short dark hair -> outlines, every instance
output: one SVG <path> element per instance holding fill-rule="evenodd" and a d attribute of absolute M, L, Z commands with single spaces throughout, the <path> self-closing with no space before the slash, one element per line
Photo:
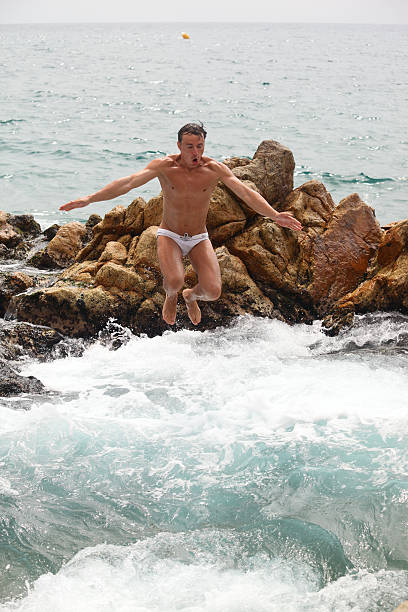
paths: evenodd
<path fill-rule="evenodd" d="M 191 134 L 199 136 L 202 136 L 205 141 L 207 133 L 205 129 L 204 130 L 204 126 L 201 122 L 199 123 L 189 123 L 183 126 L 178 132 L 178 142 L 181 143 L 184 134 Z"/>

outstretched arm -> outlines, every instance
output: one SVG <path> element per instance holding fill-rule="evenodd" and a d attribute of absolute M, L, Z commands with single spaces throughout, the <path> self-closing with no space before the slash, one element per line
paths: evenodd
<path fill-rule="evenodd" d="M 83 207 L 93 202 L 103 201 L 112 199 L 127 193 L 132 189 L 142 185 L 157 177 L 163 164 L 164 159 L 158 159 L 151 162 L 142 170 L 136 173 L 116 180 L 107 185 L 100 190 L 92 194 L 69 202 L 60 206 L 59 210 L 69 211 L 75 208 Z"/>
<path fill-rule="evenodd" d="M 230 189 L 251 208 L 256 212 L 275 221 L 278 225 L 298 231 L 302 229 L 301 223 L 289 212 L 278 212 L 258 193 L 241 182 L 232 172 L 228 167 L 223 164 L 219 164 L 221 170 L 221 174 L 220 178 L 225 185 Z"/>

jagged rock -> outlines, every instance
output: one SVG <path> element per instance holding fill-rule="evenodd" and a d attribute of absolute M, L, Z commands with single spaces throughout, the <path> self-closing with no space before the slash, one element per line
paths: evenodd
<path fill-rule="evenodd" d="M 120 264 L 125 262 L 128 256 L 126 247 L 122 243 L 115 241 L 111 241 L 107 243 L 107 244 L 103 252 L 99 258 L 99 262 L 113 261 Z"/>
<path fill-rule="evenodd" d="M 0 359 L 0 396 L 5 396 L 7 397 L 17 395 L 21 393 L 45 393 L 46 391 L 45 387 L 39 380 L 32 376 L 26 377 L 20 375 L 7 363 L 3 360 Z"/>
<path fill-rule="evenodd" d="M 213 303 L 201 303 L 203 316 L 200 329 L 211 328 L 245 312 L 260 316 L 275 317 L 291 322 L 309 322 L 318 317 L 332 316 L 327 321 L 334 333 L 353 320 L 354 304 L 346 300 L 346 307 L 334 309 L 344 295 L 357 295 L 367 276 L 380 266 L 382 277 L 387 266 L 390 283 L 388 304 L 405 308 L 407 294 L 403 279 L 392 276 L 395 260 L 403 271 L 406 251 L 406 236 L 400 223 L 389 227 L 387 241 L 372 211 L 355 193 L 342 200 L 337 207 L 322 183 L 311 181 L 292 191 L 293 157 L 288 149 L 272 141 L 262 143 L 252 160 L 226 160 L 234 173 L 273 201 L 278 209 L 291 211 L 303 224 L 303 232 L 294 232 L 256 214 L 222 185 L 217 186 L 210 203 L 208 227 L 220 263 L 223 286 L 221 298 Z M 50 326 L 68 336 L 94 336 L 112 317 L 136 333 L 157 334 L 169 327 L 160 319 L 164 296 L 158 259 L 156 232 L 161 219 L 163 199 L 161 194 L 146 203 L 142 198 L 135 199 L 127 208 L 116 206 L 92 228 L 93 239 L 77 253 L 75 263 L 66 269 L 52 287 L 33 291 L 13 297 L 12 304 L 18 318 Z M 192 286 L 196 279 L 192 266 L 186 268 L 186 286 Z M 191 326 L 181 302 L 178 319 L 182 325 Z M 391 291 L 397 284 L 398 300 Z"/>
<path fill-rule="evenodd" d="M 366 279 L 356 289 L 345 294 L 334 304 L 332 311 L 324 321 L 327 330 L 340 329 L 348 324 L 352 318 L 354 313 L 364 313 L 378 311 L 390 311 L 395 310 L 408 314 L 408 220 L 387 225 L 381 237 L 376 254 L 366 275 Z"/>
<path fill-rule="evenodd" d="M 83 240 L 87 233 L 85 226 L 78 222 L 71 222 L 60 227 L 55 235 L 50 241 L 46 248 L 36 253 L 28 262 L 35 267 L 52 269 L 65 267 L 74 261 L 76 256 L 83 246 Z"/>
<path fill-rule="evenodd" d="M 291 211 L 303 223 L 303 231 L 299 233 L 281 227 L 267 219 L 258 219 L 246 230 L 226 243 L 230 251 L 244 261 L 253 279 L 268 293 L 268 287 L 293 299 L 316 316 L 322 315 L 341 295 L 356 287 L 366 271 L 369 260 L 373 255 L 381 235 L 381 230 L 374 216 L 372 209 L 363 203 L 356 194 L 345 199 L 335 208 L 332 198 L 323 185 L 316 181 L 311 181 L 294 190 L 281 205 L 281 209 Z"/>
<path fill-rule="evenodd" d="M 56 345 L 64 340 L 63 336 L 55 330 L 48 327 L 35 325 L 24 322 L 8 321 L 2 323 L 0 329 L 0 357 L 14 360 L 20 357 L 28 355 L 36 358 L 49 355 L 50 352 Z"/>
<path fill-rule="evenodd" d="M 48 241 L 50 241 L 54 238 L 61 226 L 58 224 L 54 224 L 49 227 L 43 231 L 43 235 L 45 236 Z"/>
<path fill-rule="evenodd" d="M 381 229 L 375 218 L 374 211 L 362 201 L 357 194 L 352 194 L 340 202 L 330 220 L 324 233 L 315 238 L 313 252 L 314 257 L 313 274 L 313 279 L 310 290 L 314 302 L 318 304 L 318 315 L 323 314 L 342 296 L 357 286 L 363 279 L 370 261 L 376 251 L 382 235 Z"/>
<path fill-rule="evenodd" d="M 4 211 L 0 211 L 0 243 L 4 245 L 8 248 L 13 248 L 17 246 L 23 239 L 22 233 L 17 231 L 8 221 L 8 215 Z"/>
<path fill-rule="evenodd" d="M 80 222 L 71 222 L 61 227 L 54 238 L 49 242 L 47 249 L 48 254 L 56 263 L 62 267 L 73 262 L 77 254 L 82 247 L 82 240 L 86 234 L 86 229 Z"/>
<path fill-rule="evenodd" d="M 0 272 L 0 317 L 4 316 L 11 298 L 15 295 L 24 291 L 35 284 L 32 278 L 20 271 L 15 272 L 3 275 Z"/>
<path fill-rule="evenodd" d="M 5 259 L 7 259 L 11 257 L 12 255 L 12 250 L 7 247 L 6 246 L 5 244 L 1 243 L 0 244 L 0 258 Z"/>
<path fill-rule="evenodd" d="M 271 204 L 284 200 L 287 195 L 293 190 L 293 174 L 295 166 L 294 158 L 292 153 L 288 148 L 273 140 L 269 140 L 261 142 L 252 160 L 247 164 L 245 159 L 243 165 L 235 164 L 232 171 L 241 181 L 249 181 L 256 185 L 262 195 Z"/>
<path fill-rule="evenodd" d="M 30 214 L 14 215 L 8 214 L 7 221 L 14 227 L 19 229 L 26 237 L 28 236 L 35 237 L 41 235 L 41 227 L 39 223 L 35 221 L 34 217 Z"/>
<path fill-rule="evenodd" d="M 86 222 L 85 226 L 88 231 L 88 229 L 92 230 L 94 227 L 96 225 L 102 221 L 102 217 L 96 213 L 92 213 L 94 214 L 91 214 Z"/>

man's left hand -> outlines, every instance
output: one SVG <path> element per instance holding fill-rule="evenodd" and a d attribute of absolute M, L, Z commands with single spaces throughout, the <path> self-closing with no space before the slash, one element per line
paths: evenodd
<path fill-rule="evenodd" d="M 283 227 L 287 227 L 296 231 L 301 231 L 302 227 L 301 223 L 294 217 L 292 213 L 288 212 L 282 212 L 277 214 L 276 218 L 274 220 L 277 224 Z"/>

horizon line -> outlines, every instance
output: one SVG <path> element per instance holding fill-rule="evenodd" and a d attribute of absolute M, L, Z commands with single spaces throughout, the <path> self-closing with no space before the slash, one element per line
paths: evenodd
<path fill-rule="evenodd" d="M 408 22 L 384 22 L 348 21 L 268 21 L 228 20 L 182 21 L 174 20 L 153 21 L 149 20 L 129 21 L 111 21 L 107 20 L 99 21 L 90 20 L 88 21 L 36 21 L 26 22 L 20 21 L 0 22 L 0 26 L 3 25 L 72 25 L 105 24 L 109 24 L 113 25 L 118 24 L 208 24 L 212 23 L 227 24 L 264 24 L 287 25 L 372 25 L 387 26 L 391 25 L 400 26 L 407 26 Z"/>

